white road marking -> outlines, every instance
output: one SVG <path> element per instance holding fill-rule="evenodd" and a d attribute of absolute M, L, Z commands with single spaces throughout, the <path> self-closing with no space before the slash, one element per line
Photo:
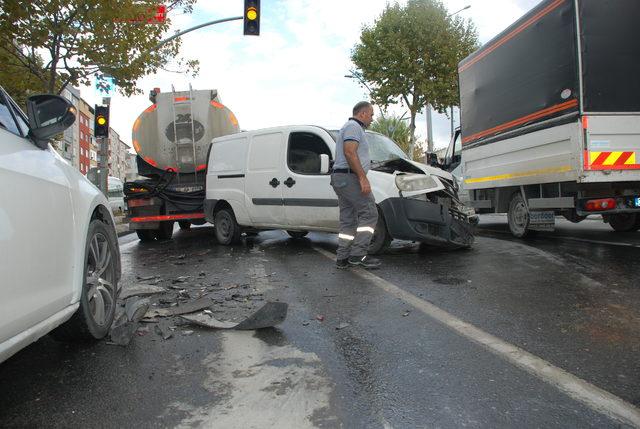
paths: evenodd
<path fill-rule="evenodd" d="M 585 381 L 518 347 L 500 339 L 456 317 L 434 305 L 363 269 L 351 268 L 351 272 L 366 280 L 386 292 L 404 301 L 423 313 L 468 339 L 483 346 L 493 353 L 509 362 L 559 389 L 572 398 L 611 418 L 640 428 L 640 409 L 618 397 Z M 323 249 L 313 246 L 314 250 L 334 261 L 335 255 Z"/>

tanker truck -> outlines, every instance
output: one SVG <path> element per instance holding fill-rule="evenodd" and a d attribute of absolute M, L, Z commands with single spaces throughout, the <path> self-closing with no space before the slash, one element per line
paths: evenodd
<path fill-rule="evenodd" d="M 217 90 L 193 90 L 161 93 L 158 87 L 150 92 L 151 105 L 138 116 L 132 127 L 132 142 L 136 155 L 138 174 L 145 178 L 124 183 L 125 202 L 127 207 L 127 219 L 131 230 L 135 230 L 141 241 L 167 240 L 172 237 L 175 221 L 179 223 L 181 229 L 188 229 L 193 224 L 198 225 L 206 223 L 203 208 L 208 152 L 213 138 L 239 132 L 238 122 L 233 112 L 221 103 Z"/>

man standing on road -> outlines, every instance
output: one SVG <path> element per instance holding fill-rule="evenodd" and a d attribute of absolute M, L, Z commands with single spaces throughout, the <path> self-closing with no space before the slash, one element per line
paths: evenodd
<path fill-rule="evenodd" d="M 336 144 L 336 154 L 331 177 L 331 184 L 338 197 L 338 201 L 340 212 L 340 229 L 338 237 L 337 268 L 346 268 L 350 266 L 362 266 L 366 268 L 371 268 L 380 266 L 380 261 L 367 255 L 367 251 L 373 235 L 378 216 L 376 205 L 367 176 L 370 166 L 369 146 L 366 137 L 365 129 L 370 125 L 373 119 L 373 108 L 370 102 L 363 101 L 356 104 L 353 109 L 353 115 L 342 128 L 339 133 Z"/>

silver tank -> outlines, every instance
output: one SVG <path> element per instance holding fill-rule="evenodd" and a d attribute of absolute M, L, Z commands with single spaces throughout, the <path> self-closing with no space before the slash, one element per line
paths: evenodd
<path fill-rule="evenodd" d="M 136 152 L 149 164 L 159 169 L 187 173 L 206 169 L 208 149 L 213 138 L 239 132 L 238 122 L 233 112 L 221 103 L 216 90 L 195 90 L 189 91 L 160 93 L 155 96 L 155 103 L 141 113 L 134 123 L 132 131 L 132 143 Z"/>

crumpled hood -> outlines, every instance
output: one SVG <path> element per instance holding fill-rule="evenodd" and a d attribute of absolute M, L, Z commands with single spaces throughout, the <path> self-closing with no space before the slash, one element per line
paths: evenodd
<path fill-rule="evenodd" d="M 426 174 L 433 175 L 442 178 L 451 182 L 454 180 L 452 174 L 439 168 L 433 167 L 425 164 L 410 160 L 404 159 L 397 159 L 396 162 L 401 163 L 406 163 L 422 171 Z M 397 170 L 402 171 L 401 168 Z"/>

